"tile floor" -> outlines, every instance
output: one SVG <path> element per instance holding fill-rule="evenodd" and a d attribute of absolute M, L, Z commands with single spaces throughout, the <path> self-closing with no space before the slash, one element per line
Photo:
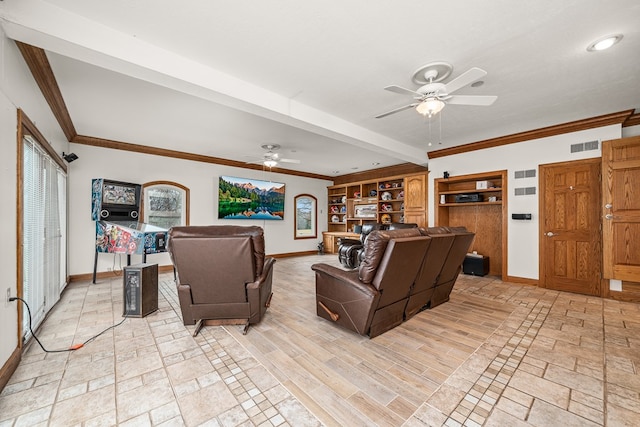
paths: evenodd
<path fill-rule="evenodd" d="M 45 353 L 33 342 L 28 347 L 16 372 L 0 395 L 0 426 L 204 425 L 213 426 L 317 426 L 325 424 L 321 414 L 315 414 L 301 403 L 295 388 L 288 389 L 248 350 L 252 332 L 240 340 L 235 327 L 205 327 L 195 339 L 190 328 L 182 325 L 172 274 L 160 275 L 159 311 L 143 318 L 129 318 L 75 352 Z M 452 295 L 452 301 L 470 296 L 502 304 L 512 312 L 503 323 L 443 381 L 415 412 L 398 423 L 407 426 L 634 426 L 640 424 L 640 305 L 547 290 L 508 283 L 489 277 L 460 276 Z M 93 285 L 87 282 L 71 283 L 37 333 L 46 348 L 57 349 L 82 342 L 122 319 L 122 285 L 119 276 Z M 315 256 L 277 260 L 275 278 L 284 277 L 292 262 L 327 262 L 327 257 Z M 313 274 L 303 278 L 312 290 Z M 274 279 L 274 292 L 278 292 L 278 281 Z"/>

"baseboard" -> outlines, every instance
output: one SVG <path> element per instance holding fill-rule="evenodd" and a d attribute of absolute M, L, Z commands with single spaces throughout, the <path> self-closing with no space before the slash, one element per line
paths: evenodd
<path fill-rule="evenodd" d="M 118 277 L 122 277 L 122 271 L 115 271 L 99 272 L 96 273 L 96 279 L 112 279 Z M 83 274 L 71 275 L 67 278 L 69 283 L 73 282 L 82 281 L 90 281 L 94 278 L 92 273 L 85 273 Z M 165 265 L 161 266 L 158 266 L 158 272 L 161 273 L 173 272 L 173 265 Z"/>
<path fill-rule="evenodd" d="M 319 251 L 315 250 L 312 250 L 314 251 L 293 252 L 289 253 L 273 254 L 268 254 L 267 256 L 274 258 L 280 258 L 295 257 L 300 256 L 317 255 Z"/>
<path fill-rule="evenodd" d="M 504 280 L 502 281 L 534 286 L 538 286 L 539 285 L 539 281 L 537 279 L 533 279 L 514 276 L 505 276 L 507 277 L 502 279 Z"/>
<path fill-rule="evenodd" d="M 16 347 L 16 348 L 6 362 L 0 369 L 0 392 L 2 391 L 17 368 L 21 359 L 22 351 L 20 347 Z"/>

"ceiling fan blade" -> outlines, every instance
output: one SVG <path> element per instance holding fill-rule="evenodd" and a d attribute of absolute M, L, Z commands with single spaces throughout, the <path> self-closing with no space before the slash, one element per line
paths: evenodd
<path fill-rule="evenodd" d="M 414 96 L 416 95 L 421 96 L 423 95 L 418 92 L 395 85 L 391 85 L 384 88 L 384 89 L 392 92 L 404 95 L 410 95 Z"/>
<path fill-rule="evenodd" d="M 387 116 L 393 114 L 412 108 L 417 106 L 420 103 L 414 103 L 401 107 L 395 109 L 381 114 L 375 117 L 376 118 L 382 118 Z"/>
<path fill-rule="evenodd" d="M 277 160 L 280 162 L 289 163 L 293 163 L 297 164 L 301 163 L 301 161 L 297 159 L 290 159 L 282 158 Z"/>
<path fill-rule="evenodd" d="M 445 84 L 446 88 L 445 92 L 450 94 L 461 88 L 470 84 L 478 80 L 487 75 L 486 71 L 476 67 L 473 67 L 450 82 Z"/>
<path fill-rule="evenodd" d="M 491 105 L 497 100 L 497 96 L 481 95 L 451 95 L 446 101 L 447 104 L 458 105 L 466 105 L 487 106 Z"/>

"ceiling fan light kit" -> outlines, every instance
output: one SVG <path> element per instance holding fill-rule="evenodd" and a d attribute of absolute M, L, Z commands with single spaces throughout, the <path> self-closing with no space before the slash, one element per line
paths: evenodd
<path fill-rule="evenodd" d="M 432 98 L 428 98 L 423 102 L 416 107 L 416 111 L 424 116 L 431 118 L 434 115 L 438 113 L 444 108 L 445 104 L 444 102 L 434 97 Z"/>
<path fill-rule="evenodd" d="M 496 96 L 478 95 L 452 95 L 452 93 L 466 86 L 471 85 L 487 75 L 487 72 L 477 67 L 473 67 L 446 84 L 441 82 L 451 74 L 453 67 L 448 62 L 432 62 L 421 67 L 415 71 L 412 77 L 413 82 L 422 86 L 416 90 L 407 89 L 396 85 L 390 85 L 383 89 L 403 95 L 413 96 L 414 102 L 379 115 L 375 118 L 382 118 L 414 107 L 419 114 L 430 118 L 440 112 L 447 103 L 454 105 L 463 105 L 486 106 L 493 104 L 497 98 Z"/>
<path fill-rule="evenodd" d="M 276 166 L 281 162 L 286 163 L 300 163 L 301 160 L 293 159 L 280 158 L 277 152 L 274 152 L 282 147 L 278 144 L 265 144 L 260 146 L 263 150 L 267 150 L 259 161 L 253 161 L 247 163 L 254 163 L 263 164 L 265 167 L 272 168 Z"/>

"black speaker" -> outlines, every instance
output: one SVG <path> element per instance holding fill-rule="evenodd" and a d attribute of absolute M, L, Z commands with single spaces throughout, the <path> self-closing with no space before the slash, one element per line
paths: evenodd
<path fill-rule="evenodd" d="M 479 276 L 484 276 L 489 273 L 490 265 L 490 261 L 489 257 L 485 256 L 475 255 L 469 255 L 465 257 L 463 264 L 463 273 L 465 274 Z"/>
<path fill-rule="evenodd" d="M 124 297 L 123 316 L 128 317 L 143 317 L 157 310 L 158 308 L 158 264 L 137 264 L 125 267 L 123 277 L 123 295 Z"/>

